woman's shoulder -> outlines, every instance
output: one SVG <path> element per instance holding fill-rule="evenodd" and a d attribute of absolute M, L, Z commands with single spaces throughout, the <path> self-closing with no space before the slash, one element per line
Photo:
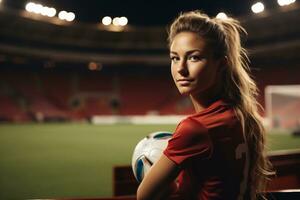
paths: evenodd
<path fill-rule="evenodd" d="M 179 123 L 177 127 L 175 132 L 179 134 L 190 135 L 197 134 L 197 135 L 202 133 L 203 134 L 207 133 L 208 131 L 206 127 L 200 122 L 202 121 L 196 120 L 190 116 L 188 116 Z"/>
<path fill-rule="evenodd" d="M 220 126 L 224 126 L 235 123 L 239 123 L 236 113 L 233 107 L 229 104 L 227 104 L 222 102 L 217 104 L 216 104 L 203 111 L 189 116 L 184 120 L 185 124 L 192 124 L 198 126 L 202 126 L 206 129 L 210 129 L 211 128 Z"/>

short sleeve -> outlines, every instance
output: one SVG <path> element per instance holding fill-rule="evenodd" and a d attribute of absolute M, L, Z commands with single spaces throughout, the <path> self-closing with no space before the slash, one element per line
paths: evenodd
<path fill-rule="evenodd" d="M 171 139 L 169 140 L 167 148 L 163 152 L 166 156 L 178 165 L 184 165 L 188 162 L 194 159 L 206 159 L 210 157 L 212 149 L 212 145 L 209 137 L 207 129 L 200 123 L 192 119 L 188 118 L 180 123 L 177 127 Z"/>

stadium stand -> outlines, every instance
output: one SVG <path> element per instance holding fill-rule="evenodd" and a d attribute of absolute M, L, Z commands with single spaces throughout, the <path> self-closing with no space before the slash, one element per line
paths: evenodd
<path fill-rule="evenodd" d="M 6 121 L 20 122 L 28 120 L 28 118 L 27 116 L 22 110 L 14 101 L 13 99 L 7 96 L 0 96 L 0 121 L 3 121 L 8 122 Z"/>
<path fill-rule="evenodd" d="M 10 121 L 15 118 L 22 120 L 36 119 L 36 113 L 42 113 L 46 119 L 71 120 L 88 119 L 95 115 L 137 115 L 154 114 L 165 115 L 176 114 L 183 115 L 193 113 L 193 108 L 191 102 L 185 97 L 181 97 L 175 88 L 170 77 L 169 72 L 165 71 L 159 71 L 154 78 L 148 79 L 148 76 L 154 76 L 156 73 L 145 74 L 141 73 L 142 69 L 136 69 L 139 75 L 121 74 L 117 74 L 85 71 L 84 73 L 76 69 L 70 69 L 67 71 L 59 71 L 54 72 L 47 69 L 39 69 L 40 71 L 28 68 L 25 72 L 16 73 L 3 71 L 1 79 L 6 88 L 6 93 L 2 92 L 1 106 L 6 108 L 1 111 L 3 114 L 7 109 L 11 109 L 10 116 L 6 119 Z M 262 105 L 264 105 L 264 86 L 271 84 L 294 84 L 299 83 L 296 78 L 299 73 L 299 69 L 294 69 L 291 74 L 282 75 L 283 79 L 278 78 L 281 71 L 271 70 L 274 75 L 270 75 L 270 70 L 264 69 L 255 75 L 260 87 L 261 94 L 259 98 Z M 284 113 L 289 112 L 289 110 L 299 110 L 299 102 L 282 108 L 277 112 Z M 24 101 L 23 109 L 19 108 L 18 103 Z M 113 67 L 109 70 L 113 72 L 119 72 Z M 273 77 L 271 82 L 267 77 Z M 9 103 L 9 99 L 14 100 Z M 295 77 L 290 79 L 287 77 Z"/>
<path fill-rule="evenodd" d="M 147 78 L 147 76 L 151 76 L 155 74 L 146 75 L 145 74 L 138 77 L 134 76 L 121 77 L 120 93 L 121 101 L 121 114 L 126 115 L 131 114 L 138 115 L 143 115 L 150 111 L 155 111 L 159 114 L 158 106 L 166 99 L 170 92 L 172 92 L 175 88 L 171 87 L 170 80 L 164 80 L 164 78 L 160 73 L 159 76 L 161 77 L 151 77 L 151 79 Z"/>
<path fill-rule="evenodd" d="M 72 89 L 72 79 L 73 81 L 72 73 L 58 72 L 46 70 L 44 70 L 39 75 L 42 82 L 43 91 L 47 96 L 50 100 L 60 107 L 64 109 L 68 109 L 70 107 L 69 103 L 69 99 L 71 95 L 72 96 L 74 91 Z"/>

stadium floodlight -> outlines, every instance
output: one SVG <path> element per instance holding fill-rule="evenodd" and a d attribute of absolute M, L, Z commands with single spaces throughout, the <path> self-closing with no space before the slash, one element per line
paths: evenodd
<path fill-rule="evenodd" d="M 264 4 L 260 2 L 256 2 L 258 3 L 253 4 L 251 7 L 252 12 L 255 13 L 260 13 L 264 11 Z"/>
<path fill-rule="evenodd" d="M 60 11 L 58 15 L 59 19 L 68 21 L 70 22 L 74 20 L 75 18 L 75 14 L 73 12 L 61 11 Z"/>
<path fill-rule="evenodd" d="M 75 18 L 75 14 L 72 12 L 68 12 L 66 18 L 66 20 L 70 22 L 74 20 Z"/>
<path fill-rule="evenodd" d="M 56 15 L 56 9 L 51 7 L 51 8 L 46 6 L 40 5 L 42 4 L 37 4 L 32 2 L 28 2 L 30 3 L 27 3 L 25 7 L 26 11 L 33 13 L 40 14 L 44 16 L 53 17 Z"/>
<path fill-rule="evenodd" d="M 32 12 L 38 14 L 39 14 L 43 6 L 41 4 L 37 4 L 32 2 L 30 2 L 26 4 L 25 8 L 28 12 Z"/>
<path fill-rule="evenodd" d="M 122 26 L 126 26 L 128 22 L 128 19 L 127 18 L 123 16 L 124 17 L 120 17 L 119 20 L 119 25 Z"/>
<path fill-rule="evenodd" d="M 219 12 L 216 16 L 216 18 L 220 19 L 224 19 L 223 20 L 228 18 L 226 14 L 223 12 Z"/>
<path fill-rule="evenodd" d="M 58 15 L 59 19 L 64 20 L 66 20 L 68 13 L 65 11 L 60 11 Z"/>
<path fill-rule="evenodd" d="M 120 25 L 120 21 L 119 23 L 120 19 L 119 17 L 115 17 L 113 20 L 113 25 L 118 26 Z"/>
<path fill-rule="evenodd" d="M 30 3 L 27 3 L 25 7 L 26 11 L 31 12 L 33 12 L 35 8 L 35 6 L 36 4 L 32 2 L 28 2 Z"/>
<path fill-rule="evenodd" d="M 295 3 L 296 0 L 277 0 L 277 3 L 281 6 L 285 6 L 289 5 L 293 3 Z"/>
<path fill-rule="evenodd" d="M 33 13 L 40 14 L 42 13 L 43 6 L 40 4 L 35 4 L 33 8 Z"/>
<path fill-rule="evenodd" d="M 57 11 L 56 10 L 55 8 L 49 8 L 47 16 L 50 17 L 54 17 L 55 16 Z"/>
<path fill-rule="evenodd" d="M 50 7 L 45 6 L 43 7 L 42 7 L 41 11 L 41 15 L 46 16 L 48 16 L 49 8 Z"/>
<path fill-rule="evenodd" d="M 104 16 L 106 17 L 103 17 L 102 22 L 103 25 L 107 26 L 111 24 L 112 22 L 112 18 L 108 16 Z"/>

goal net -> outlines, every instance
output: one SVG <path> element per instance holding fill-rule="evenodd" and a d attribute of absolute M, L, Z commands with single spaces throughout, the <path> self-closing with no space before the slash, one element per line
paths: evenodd
<path fill-rule="evenodd" d="M 270 128 L 291 129 L 300 128 L 300 85 L 271 85 L 266 87 L 265 92 L 265 105 L 266 113 Z"/>

